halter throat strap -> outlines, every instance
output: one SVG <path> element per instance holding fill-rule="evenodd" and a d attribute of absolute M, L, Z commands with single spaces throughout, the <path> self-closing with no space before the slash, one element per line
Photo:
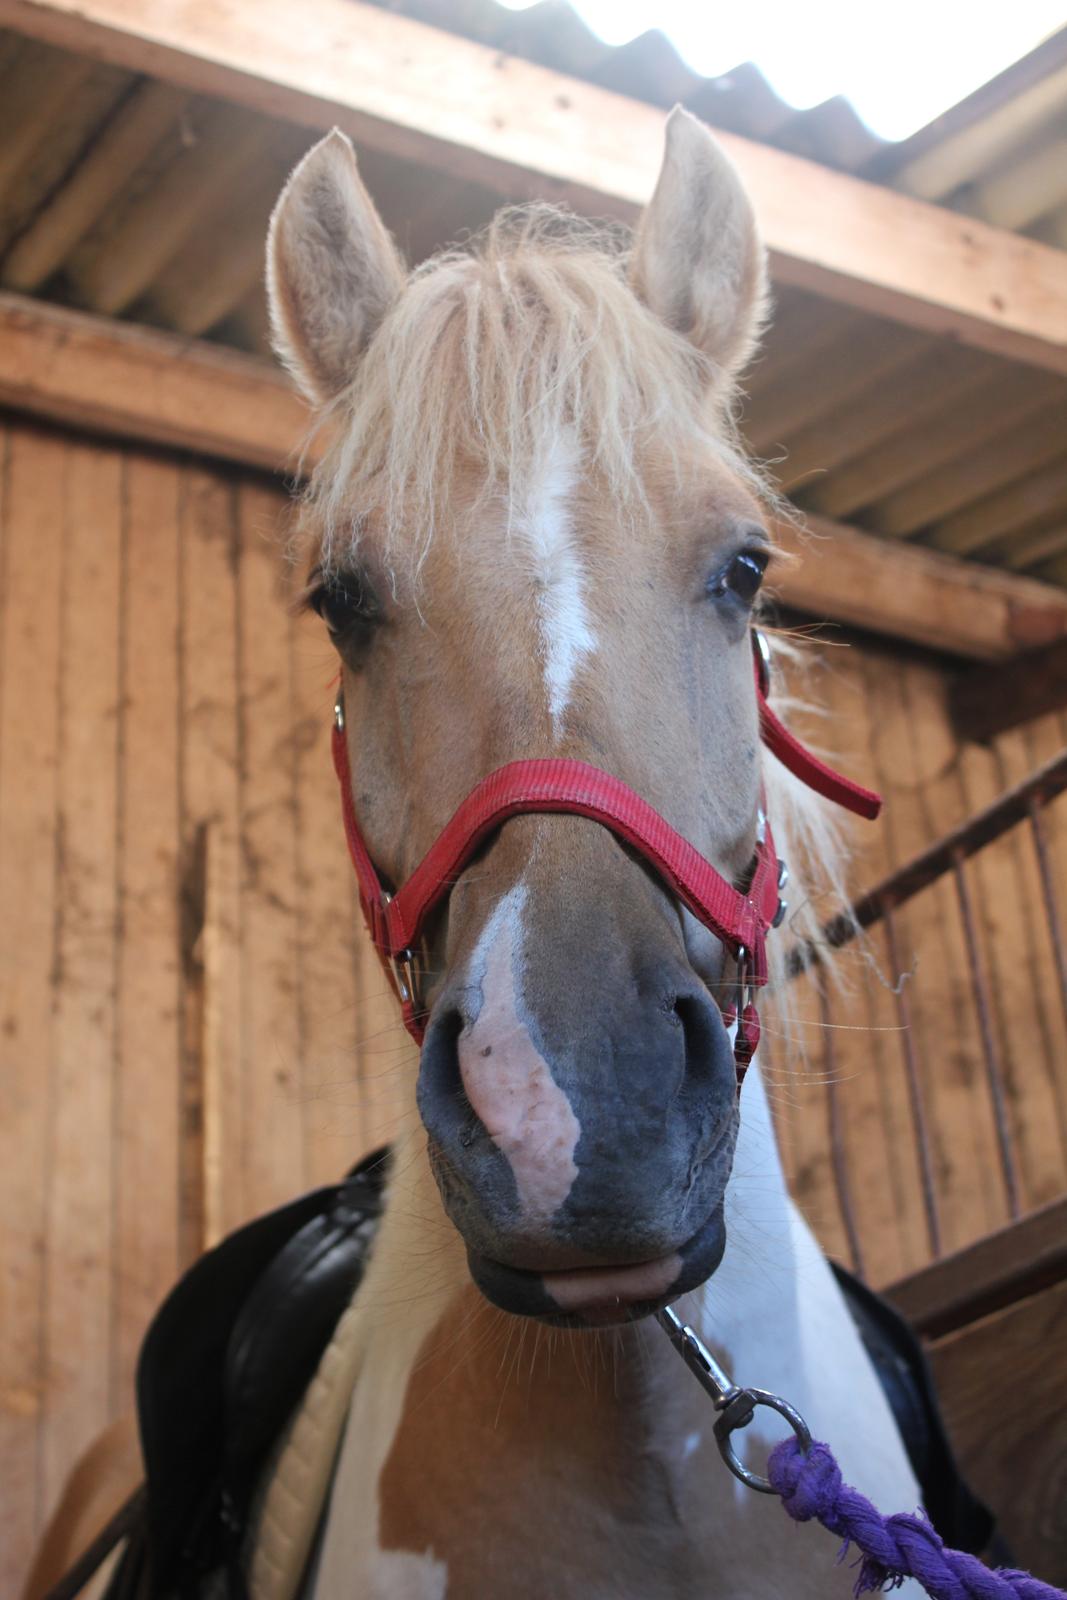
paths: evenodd
<path fill-rule="evenodd" d="M 749 991 L 767 983 L 766 937 L 785 911 L 778 891 L 784 875 L 769 825 L 762 813 L 753 862 L 745 891 L 735 887 L 646 801 L 619 778 L 576 759 L 544 758 L 512 761 L 483 778 L 463 801 L 404 884 L 393 895 L 385 891 L 355 815 L 342 697 L 338 695 L 332 741 L 333 759 L 340 787 L 344 826 L 367 927 L 400 1002 L 407 1031 L 421 1044 L 425 1029 L 415 979 L 416 954 L 429 915 L 448 894 L 476 850 L 512 816 L 536 813 L 564 813 L 588 817 L 637 849 L 672 894 L 725 945 L 738 964 L 739 1005 L 737 1046 L 739 1078 L 758 1044 L 758 1021 Z M 768 705 L 766 651 L 761 635 L 756 635 L 756 683 L 762 741 L 797 778 L 826 798 L 863 817 L 874 818 L 881 807 L 880 797 L 836 773 L 809 751 L 785 728 Z"/>

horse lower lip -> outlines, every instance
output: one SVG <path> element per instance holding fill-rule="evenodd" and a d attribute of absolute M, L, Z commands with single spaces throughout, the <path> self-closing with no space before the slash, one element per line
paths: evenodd
<path fill-rule="evenodd" d="M 473 1280 L 490 1302 L 512 1314 L 535 1317 L 554 1326 L 578 1328 L 637 1320 L 700 1284 L 716 1270 L 726 1244 L 721 1201 L 700 1229 L 675 1252 L 650 1261 L 545 1271 L 515 1268 L 468 1248 L 468 1259 Z"/>
<path fill-rule="evenodd" d="M 586 1313 L 655 1299 L 668 1292 L 681 1271 L 682 1261 L 676 1252 L 658 1259 L 627 1266 L 607 1266 L 546 1273 L 541 1276 L 544 1289 L 561 1311 Z"/>

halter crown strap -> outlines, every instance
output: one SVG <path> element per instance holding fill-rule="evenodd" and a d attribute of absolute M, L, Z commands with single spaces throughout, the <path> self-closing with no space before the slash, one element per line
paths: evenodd
<path fill-rule="evenodd" d="M 758 1043 L 758 1020 L 747 990 L 767 983 L 766 935 L 785 909 L 779 899 L 780 867 L 769 825 L 762 819 L 747 891 L 738 890 L 649 804 L 621 780 L 577 759 L 541 758 L 510 762 L 481 780 L 455 812 L 405 883 L 392 895 L 386 893 L 362 835 L 354 809 L 343 708 L 339 694 L 333 733 L 333 761 L 340 785 L 345 830 L 367 925 L 402 1005 L 406 1027 L 420 1043 L 424 1032 L 413 981 L 414 952 L 430 912 L 444 899 L 479 846 L 512 816 L 534 813 L 569 813 L 591 818 L 637 849 L 681 902 L 729 949 L 738 963 L 741 1003 L 738 1027 L 739 1073 Z M 767 664 L 762 636 L 756 635 L 756 682 L 762 742 L 795 776 L 826 798 L 863 817 L 874 818 L 882 805 L 879 796 L 839 775 L 802 746 L 772 712 L 767 702 Z"/>

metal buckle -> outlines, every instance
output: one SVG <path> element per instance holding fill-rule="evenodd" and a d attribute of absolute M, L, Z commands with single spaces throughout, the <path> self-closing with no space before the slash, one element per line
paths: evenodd
<path fill-rule="evenodd" d="M 779 891 L 779 898 L 775 914 L 772 920 L 771 927 L 776 930 L 783 922 L 787 913 L 789 903 L 781 894 L 788 883 L 790 875 L 788 866 L 784 860 L 779 860 L 777 876 L 777 887 Z"/>
<path fill-rule="evenodd" d="M 415 955 L 409 947 L 389 955 L 396 982 L 398 996 L 402 1004 L 416 1004 Z M 386 907 L 393 901 L 393 895 L 386 891 L 382 891 L 382 907 Z M 386 920 L 385 924 L 386 930 L 388 925 Z"/>
<path fill-rule="evenodd" d="M 397 984 L 398 995 L 402 1003 L 415 1005 L 415 976 L 413 952 L 408 948 L 391 957 Z"/>
<path fill-rule="evenodd" d="M 738 990 L 737 1009 L 738 1027 L 740 1028 L 742 1016 L 745 1008 L 751 1000 L 751 992 L 752 986 L 748 979 L 748 950 L 743 944 L 739 944 L 736 957 L 737 965 L 737 984 Z"/>
<path fill-rule="evenodd" d="M 757 666 L 759 688 L 766 699 L 770 691 L 772 661 L 770 649 L 766 636 L 759 628 L 752 630 L 753 648 Z"/>

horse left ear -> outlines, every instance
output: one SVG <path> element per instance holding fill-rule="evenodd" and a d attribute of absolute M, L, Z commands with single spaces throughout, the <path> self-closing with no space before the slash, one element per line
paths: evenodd
<path fill-rule="evenodd" d="M 677 105 L 667 121 L 665 155 L 655 191 L 638 229 L 631 262 L 631 281 L 638 297 L 673 328 L 686 336 L 728 380 L 738 373 L 752 353 L 766 314 L 768 292 L 765 250 L 758 232 L 754 212 L 735 168 L 703 123 Z"/>

